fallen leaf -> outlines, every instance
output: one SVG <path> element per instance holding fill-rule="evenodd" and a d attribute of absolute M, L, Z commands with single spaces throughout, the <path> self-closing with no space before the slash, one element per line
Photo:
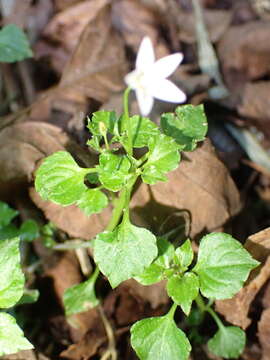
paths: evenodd
<path fill-rule="evenodd" d="M 226 83 L 232 91 L 235 91 L 236 83 L 241 88 L 246 81 L 258 79 L 268 74 L 270 70 L 270 45 L 268 40 L 270 28 L 270 22 L 264 21 L 253 21 L 239 26 L 231 26 L 222 38 L 218 46 L 218 53 Z"/>
<path fill-rule="evenodd" d="M 242 94 L 241 102 L 237 108 L 240 114 L 243 116 L 254 119 L 254 124 L 256 124 L 260 130 L 264 132 L 266 136 L 270 137 L 270 130 L 269 126 L 270 122 L 270 101 L 269 97 L 270 85 L 270 81 L 257 81 L 259 82 L 248 83 L 244 86 Z"/>
<path fill-rule="evenodd" d="M 212 10 L 206 9 L 203 13 L 207 30 L 208 30 L 210 39 L 213 44 L 219 41 L 225 32 L 229 27 L 232 17 L 232 12 L 224 10 Z M 197 40 L 195 28 L 195 21 L 194 16 L 192 12 L 187 12 L 179 10 L 179 11 L 173 15 L 177 16 L 178 33 L 179 39 L 184 42 L 192 44 L 196 42 Z"/>
<path fill-rule="evenodd" d="M 137 213 L 147 222 L 154 232 L 159 233 L 161 224 L 167 219 L 180 211 L 189 213 L 191 217 L 191 237 L 197 236 L 202 232 L 209 231 L 207 232 L 216 231 L 221 228 L 225 223 L 241 209 L 240 200 L 238 191 L 225 166 L 217 157 L 214 149 L 211 145 L 209 141 L 206 141 L 194 151 L 183 155 L 179 168 L 168 175 L 169 181 L 165 183 L 159 183 L 151 187 L 151 191 L 148 185 L 142 183 L 135 193 L 131 201 L 132 211 Z M 174 226 L 179 226 L 180 218 Z"/>
<path fill-rule="evenodd" d="M 165 43 L 160 36 L 159 27 L 162 23 L 162 18 L 159 13 L 145 6 L 138 0 L 122 0 L 112 3 L 112 19 L 114 27 L 119 31 L 125 40 L 125 43 L 132 49 L 134 53 L 137 53 L 141 41 L 144 36 L 149 36 L 154 44 L 156 57 L 158 58 L 169 54 L 169 50 Z"/>
<path fill-rule="evenodd" d="M 103 231 L 105 227 L 108 223 L 110 219 L 111 212 L 111 208 L 109 207 L 105 209 L 99 214 L 94 214 L 90 216 L 86 216 L 77 206 L 73 205 L 65 207 L 55 204 L 51 202 L 42 200 L 34 188 L 30 188 L 30 196 L 33 201 L 44 213 L 46 218 L 50 221 L 54 223 L 58 228 L 67 233 L 70 237 L 88 240 L 93 239 L 98 233 Z"/>
<path fill-rule="evenodd" d="M 29 122 L 25 122 L 12 125 L 5 128 L 0 132 L 0 164 L 1 168 L 0 179 L 0 191 L 5 192 L 8 188 L 12 189 L 20 184 L 26 184 L 31 181 L 37 162 L 43 158 L 44 156 L 56 151 L 62 150 L 69 140 L 68 136 L 60 129 L 52 125 L 44 123 Z"/>
<path fill-rule="evenodd" d="M 260 320 L 258 324 L 258 335 L 260 343 L 262 347 L 262 356 L 261 360 L 269 360 L 270 358 L 270 345 L 269 341 L 270 337 L 270 308 L 266 309 L 262 313 Z"/>
<path fill-rule="evenodd" d="M 248 317 L 250 306 L 256 295 L 269 278 L 270 274 L 270 227 L 260 232 L 249 237 L 245 245 L 246 248 L 252 256 L 254 258 L 263 264 L 261 268 L 252 271 L 248 284 L 243 288 L 231 299 L 216 301 L 216 310 L 219 312 L 230 322 L 245 329 L 250 325 L 251 319 Z"/>

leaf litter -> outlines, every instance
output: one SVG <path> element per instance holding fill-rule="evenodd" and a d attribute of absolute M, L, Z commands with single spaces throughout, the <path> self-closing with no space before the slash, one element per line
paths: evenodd
<path fill-rule="evenodd" d="M 222 114 L 220 122 L 226 134 L 224 123 L 232 121 L 236 126 L 238 119 L 248 128 L 252 125 L 264 134 L 264 139 L 257 137 L 267 151 L 269 130 L 268 98 L 269 76 L 269 26 L 266 11 L 252 4 L 253 8 L 241 5 L 241 1 L 204 1 L 204 15 L 210 41 L 215 44 L 223 79 L 230 92 L 225 100 L 217 101 L 208 97 L 207 92 L 211 85 L 208 77 L 198 79 L 198 62 L 195 44 L 197 40 L 191 3 L 184 0 L 121 0 L 114 2 L 107 0 L 55 0 L 44 5 L 44 1 L 38 0 L 12 15 L 33 35 L 34 60 L 26 76 L 33 89 L 35 101 L 27 108 L 26 92 L 20 88 L 19 112 L 3 110 L 0 137 L 0 198 L 12 202 L 24 192 L 29 192 L 28 202 L 33 202 L 45 221 L 50 220 L 65 234 L 65 238 L 90 240 L 105 227 L 110 217 L 110 209 L 88 218 L 75 206 L 63 208 L 40 199 L 31 185 L 35 170 L 42 158 L 58 150 L 68 149 L 84 166 L 95 163 L 97 157 L 83 146 L 88 135 L 85 129 L 85 116 L 100 108 L 113 107 L 124 87 L 123 78 L 131 66 L 142 36 L 148 34 L 154 43 L 159 58 L 173 51 L 183 51 L 185 55 L 185 82 L 192 85 L 189 89 L 189 102 L 194 103 L 200 99 L 206 102 L 206 110 L 210 115 L 210 121 L 216 121 L 218 116 L 211 118 L 213 112 Z M 214 149 L 208 140 L 194 152 L 185 154 L 179 169 L 170 174 L 170 182 L 156 184 L 150 193 L 148 185 L 140 184 L 133 196 L 132 213 L 135 223 L 145 225 L 159 234 L 180 226 L 180 238 L 198 238 L 207 231 L 227 230 L 247 240 L 246 247 L 262 264 L 252 275 L 244 289 L 232 299 L 216 302 L 216 307 L 230 322 L 259 333 L 257 338 L 252 333 L 243 358 L 250 360 L 254 347 L 263 360 L 269 359 L 269 229 L 259 232 L 269 226 L 269 177 L 263 172 L 250 168 L 241 161 L 237 163 L 237 169 L 230 173 L 219 158 L 227 150 Z M 65 319 L 61 297 L 65 288 L 84 280 L 74 252 L 63 253 L 54 263 L 48 260 L 51 255 L 45 256 L 40 244 L 33 247 L 42 261 L 44 270 L 42 276 L 36 274 L 36 281 L 40 286 L 42 297 L 38 305 L 40 311 L 46 310 L 46 316 L 42 316 L 36 342 L 43 353 L 50 358 L 61 353 L 63 359 L 90 359 L 103 354 L 107 346 L 107 335 L 98 310 L 93 310 Z M 133 322 L 147 316 L 163 315 L 168 303 L 162 282 L 146 288 L 130 279 L 115 290 L 108 290 L 105 279 L 100 279 L 99 289 L 104 296 L 104 311 L 114 330 L 117 344 L 122 359 L 136 359 L 128 344 L 128 331 Z M 13 78 L 18 84 L 25 80 L 11 65 L 11 78 L 6 78 L 4 86 L 9 88 Z M 49 338 L 53 334 L 55 341 L 50 350 L 40 338 Z M 45 355 L 29 353 L 21 356 L 26 359 L 41 358 Z M 174 75 L 175 83 L 183 83 L 183 70 Z M 243 213 L 254 219 L 247 227 Z M 51 297 L 51 311 L 46 305 L 46 297 Z M 242 220 L 240 233 L 235 223 Z M 14 109 L 11 103 L 6 109 Z"/>

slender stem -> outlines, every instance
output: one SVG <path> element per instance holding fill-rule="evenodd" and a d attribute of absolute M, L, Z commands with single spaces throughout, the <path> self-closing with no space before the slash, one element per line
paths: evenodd
<path fill-rule="evenodd" d="M 125 206 L 126 193 L 126 189 L 123 189 L 120 194 L 120 195 L 116 201 L 114 202 L 116 203 L 113 210 L 112 216 L 109 223 L 106 228 L 107 231 L 113 231 L 114 229 L 118 224 L 124 208 Z"/>
<path fill-rule="evenodd" d="M 63 251 L 71 250 L 75 249 L 84 248 L 91 248 L 92 246 L 93 245 L 89 242 L 78 240 L 69 240 L 69 241 L 62 243 L 57 244 L 52 247 L 52 250 Z"/>
<path fill-rule="evenodd" d="M 173 320 L 174 316 L 176 310 L 178 305 L 175 303 L 173 303 L 173 304 L 166 316 L 167 316 L 171 319 Z"/>
<path fill-rule="evenodd" d="M 200 294 L 199 294 L 195 300 L 197 305 L 201 311 L 202 312 L 208 312 L 212 317 L 216 323 L 219 328 L 219 329 L 223 329 L 224 327 L 220 319 L 216 313 L 211 307 L 211 305 L 207 305 L 205 304 L 203 299 Z"/>
<path fill-rule="evenodd" d="M 129 94 L 131 90 L 130 86 L 129 88 L 128 86 L 124 93 L 124 115 L 127 128 L 128 143 L 128 147 L 127 149 L 128 155 L 132 156 L 133 154 L 133 146 L 132 135 L 131 122 L 129 114 Z"/>
<path fill-rule="evenodd" d="M 92 278 L 95 282 L 100 273 L 99 267 L 97 265 L 92 275 Z"/>
<path fill-rule="evenodd" d="M 207 311 L 212 317 L 215 321 L 219 329 L 221 330 L 225 327 L 224 326 L 222 322 L 216 313 L 211 307 L 207 307 Z"/>

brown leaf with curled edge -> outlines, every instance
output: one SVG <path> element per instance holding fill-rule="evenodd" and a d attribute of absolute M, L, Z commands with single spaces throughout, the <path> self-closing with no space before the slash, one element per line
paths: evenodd
<path fill-rule="evenodd" d="M 169 181 L 165 183 L 160 182 L 150 188 L 147 184 L 141 184 L 139 188 L 135 193 L 132 199 L 131 204 L 133 211 L 139 214 L 151 227 L 155 232 L 159 233 L 161 224 L 167 219 L 180 212 L 188 212 L 191 216 L 191 236 L 193 237 L 204 231 L 216 231 L 221 228 L 228 220 L 240 210 L 240 200 L 238 191 L 227 169 L 217 156 L 209 141 L 205 141 L 202 145 L 197 148 L 194 152 L 184 154 L 178 169 L 168 174 Z M 173 225 L 179 226 L 179 220 Z"/>
<path fill-rule="evenodd" d="M 124 49 L 122 40 L 113 28 L 111 22 L 111 11 L 110 6 L 106 5 L 98 13 L 94 21 L 90 22 L 86 27 L 83 33 L 79 43 L 69 63 L 65 69 L 59 85 L 61 89 L 72 88 L 72 91 L 82 93 L 86 96 L 101 102 L 106 101 L 111 93 L 119 91 L 123 89 L 123 79 L 126 73 L 126 63 Z"/>
<path fill-rule="evenodd" d="M 0 132 L 0 166 L 1 170 L 0 175 L 0 193 L 6 194 L 7 189 L 20 188 L 18 185 L 26 184 L 32 180 L 33 172 L 36 166 L 37 162 L 47 155 L 58 150 L 63 150 L 69 139 L 67 135 L 60 129 L 52 125 L 44 123 L 29 122 L 25 122 L 12 125 L 5 128 Z"/>
<path fill-rule="evenodd" d="M 270 308 L 268 308 L 262 312 L 261 318 L 258 324 L 258 335 L 260 343 L 262 347 L 262 356 L 261 360 L 270 360 L 270 341 L 269 343 L 270 335 Z"/>
<path fill-rule="evenodd" d="M 221 40 L 218 46 L 218 54 L 227 85 L 233 90 L 235 89 L 235 85 L 242 86 L 245 81 L 258 79 L 270 73 L 270 45 L 269 41 L 270 21 L 254 21 L 238 26 L 234 26 L 230 27 Z"/>
<path fill-rule="evenodd" d="M 108 2 L 108 0 L 97 0 L 93 1 L 84 1 L 76 4 L 56 14 L 47 25 L 43 32 L 41 41 L 40 39 L 36 46 L 35 56 L 38 58 L 45 55 L 50 57 L 55 70 L 60 74 L 62 74 L 63 69 L 79 42 L 82 34 L 87 25 L 94 21 L 100 11 Z M 61 50 L 62 55 L 59 59 L 58 55 Z"/>
<path fill-rule="evenodd" d="M 262 263 L 262 267 L 254 270 L 251 273 L 248 284 L 243 288 L 231 299 L 216 301 L 216 310 L 219 312 L 230 322 L 245 329 L 251 324 L 251 320 L 248 316 L 250 306 L 256 295 L 269 278 L 270 274 L 270 227 L 249 237 L 245 245 L 245 247 L 254 258 Z"/>

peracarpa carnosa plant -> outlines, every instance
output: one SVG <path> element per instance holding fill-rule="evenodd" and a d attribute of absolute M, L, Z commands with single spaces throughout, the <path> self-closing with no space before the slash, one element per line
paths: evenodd
<path fill-rule="evenodd" d="M 111 218 L 105 230 L 88 243 L 93 249 L 96 268 L 88 280 L 65 291 L 64 302 L 67 316 L 87 309 L 99 303 L 95 293 L 95 283 L 100 272 L 106 276 L 113 289 L 130 277 L 146 286 L 165 279 L 167 292 L 173 303 L 165 316 L 148 318 L 136 322 L 131 328 L 131 344 L 140 360 L 186 360 L 191 350 L 191 345 L 186 335 L 177 325 L 174 318 L 178 307 L 188 316 L 194 300 L 201 313 L 208 312 L 217 324 L 217 332 L 208 342 L 208 347 L 214 354 L 226 358 L 238 358 L 245 345 L 245 332 L 238 327 L 224 325 L 211 306 L 214 300 L 230 298 L 240 290 L 252 269 L 259 265 L 236 239 L 226 233 L 211 233 L 201 239 L 196 260 L 189 239 L 176 248 L 168 239 L 166 235 L 157 237 L 148 229 L 136 226 L 131 223 L 129 205 L 134 185 L 139 180 L 150 185 L 167 180 L 166 174 L 179 166 L 181 152 L 194 151 L 198 142 L 204 140 L 207 130 L 207 121 L 202 105 L 197 106 L 187 105 L 177 106 L 174 113 L 162 113 L 159 127 L 147 117 L 153 106 L 154 98 L 176 103 L 183 103 L 186 99 L 185 94 L 167 79 L 179 65 L 183 57 L 181 53 L 174 54 L 155 61 L 153 46 L 149 38 L 145 36 L 140 46 L 136 61 L 136 68 L 124 78 L 128 86 L 123 95 L 124 113 L 118 117 L 114 111 L 96 111 L 88 121 L 88 128 L 92 136 L 86 144 L 99 153 L 99 163 L 91 168 L 80 167 L 69 153 L 64 151 L 57 152 L 45 159 L 36 173 L 35 188 L 42 198 L 64 206 L 75 204 L 87 215 L 101 212 L 111 200 L 113 207 Z M 135 91 L 142 116 L 129 114 L 129 94 L 131 90 Z M 136 149 L 141 149 L 139 157 Z"/>

